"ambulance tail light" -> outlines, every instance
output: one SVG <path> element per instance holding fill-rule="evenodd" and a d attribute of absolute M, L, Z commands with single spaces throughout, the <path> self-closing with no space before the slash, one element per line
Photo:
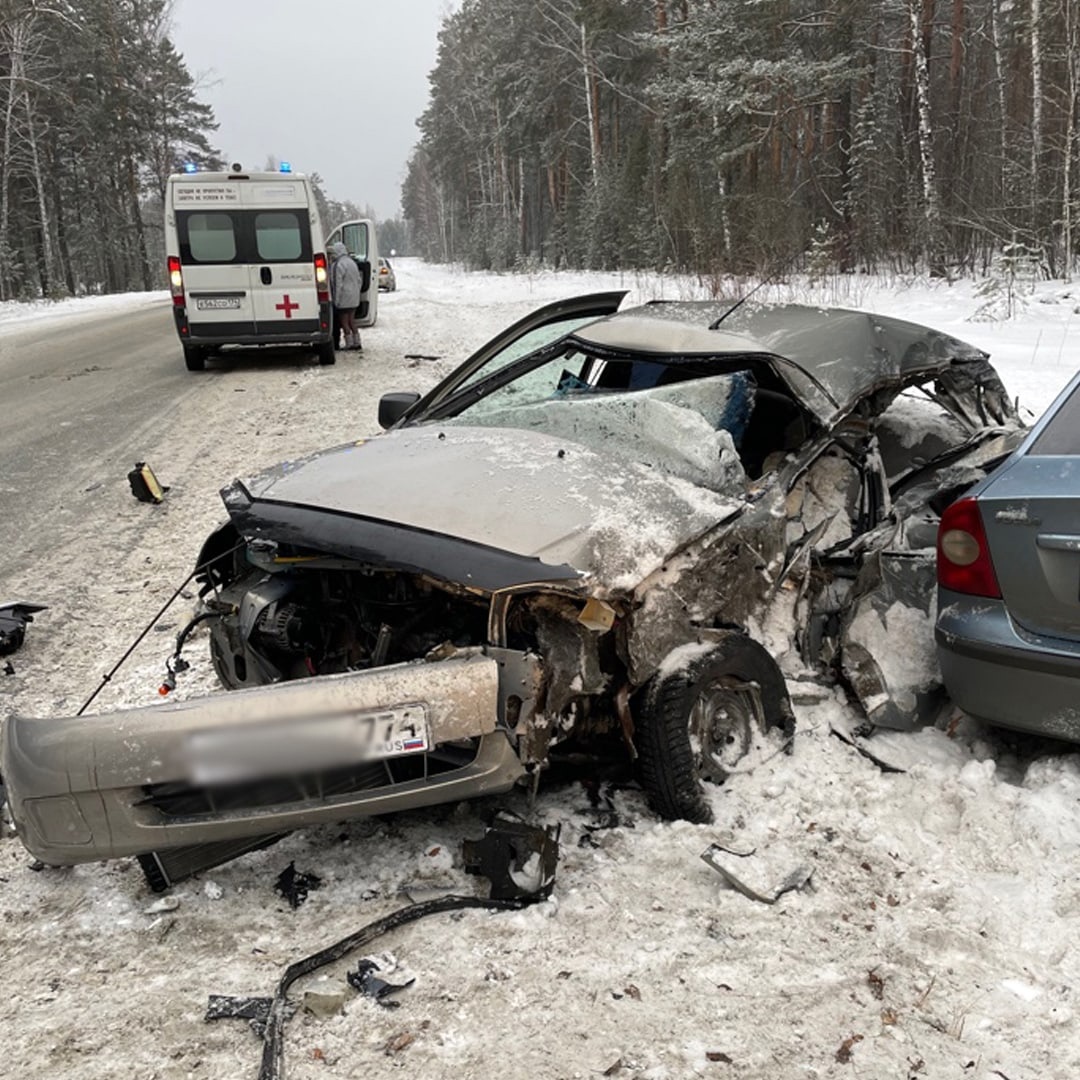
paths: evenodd
<path fill-rule="evenodd" d="M 330 299 L 328 270 L 326 257 L 324 253 L 318 251 L 314 256 L 315 281 L 317 290 L 317 298 L 319 303 L 328 303 Z"/>
<path fill-rule="evenodd" d="M 176 256 L 168 256 L 168 270 L 170 287 L 174 306 L 181 307 L 185 305 L 184 287 L 180 259 Z"/>

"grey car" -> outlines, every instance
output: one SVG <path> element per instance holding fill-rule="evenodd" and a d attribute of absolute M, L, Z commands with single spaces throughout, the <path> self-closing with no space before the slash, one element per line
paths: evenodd
<path fill-rule="evenodd" d="M 936 627 L 938 658 L 952 700 L 972 715 L 1002 726 L 1080 742 L 1080 379 L 1077 375 L 1058 397 L 1014 454 L 994 472 L 946 510 L 941 520 L 938 544 L 939 612 Z"/>
<path fill-rule="evenodd" d="M 230 483 L 222 492 L 228 518 L 207 540 L 197 561 L 202 603 L 194 619 L 210 626 L 210 657 L 226 693 L 118 713 L 53 719 L 12 718 L 3 728 L 2 766 L 13 816 L 25 846 L 46 862 L 65 863 L 136 854 L 157 886 L 303 826 L 531 786 L 565 750 L 604 746 L 633 761 L 651 806 L 662 816 L 707 822 L 714 811 L 703 782 L 722 782 L 752 748 L 790 745 L 794 724 L 788 681 L 822 677 L 846 688 L 872 726 L 911 728 L 940 706 L 941 688 L 933 657 L 934 547 L 939 511 L 1019 445 L 1023 427 L 984 352 L 927 327 L 859 311 L 714 302 L 660 302 L 620 311 L 624 292 L 580 296 L 541 308 L 498 335 L 425 395 L 389 394 L 379 404 L 383 433 Z M 926 638 L 924 668 L 895 664 L 880 643 L 913 627 Z M 179 672 L 184 631 L 171 664 Z"/>
<path fill-rule="evenodd" d="M 379 256 L 378 263 L 378 290 L 390 292 L 396 291 L 396 274 L 390 262 L 385 258 Z"/>

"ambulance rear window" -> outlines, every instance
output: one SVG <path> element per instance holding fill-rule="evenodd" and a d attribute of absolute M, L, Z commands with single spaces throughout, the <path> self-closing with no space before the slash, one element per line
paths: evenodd
<path fill-rule="evenodd" d="M 259 260 L 270 262 L 293 261 L 301 258 L 303 251 L 303 243 L 299 215 L 288 212 L 263 212 L 257 214 L 255 220 L 256 241 Z"/>
<path fill-rule="evenodd" d="M 232 217 L 227 213 L 192 213 L 187 216 L 187 230 L 191 259 L 197 262 L 219 263 L 232 261 L 236 255 L 236 242 Z"/>

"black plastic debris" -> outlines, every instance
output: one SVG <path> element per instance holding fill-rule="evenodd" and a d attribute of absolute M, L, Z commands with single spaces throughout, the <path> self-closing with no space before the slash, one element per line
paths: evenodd
<path fill-rule="evenodd" d="M 0 603 L 0 655 L 6 655 L 15 652 L 23 644 L 26 625 L 33 621 L 33 614 L 47 609 L 46 605 L 21 602 Z M 15 673 L 13 669 L 8 674 Z"/>
<path fill-rule="evenodd" d="M 583 831 L 578 840 L 578 847 L 599 847 L 600 845 L 594 834 L 602 831 L 623 828 L 634 829 L 635 824 L 632 818 L 623 819 L 618 810 L 611 792 L 601 792 L 598 786 L 585 785 L 591 806 L 581 812 L 592 820 L 583 825 Z"/>
<path fill-rule="evenodd" d="M 558 841 L 560 830 L 559 826 L 539 827 L 520 822 L 500 820 L 487 829 L 481 840 L 463 842 L 463 859 L 465 872 L 486 876 L 491 882 L 490 895 L 492 899 L 546 899 L 552 892 L 558 858 Z"/>
<path fill-rule="evenodd" d="M 280 873 L 275 882 L 275 889 L 290 905 L 294 910 L 307 900 L 309 892 L 314 891 L 321 887 L 321 879 L 315 874 L 295 871 L 294 862 L 290 862 L 287 868 Z"/>
<path fill-rule="evenodd" d="M 170 489 L 160 483 L 150 466 L 143 462 L 136 462 L 135 466 L 128 474 L 128 480 L 133 494 L 139 501 L 157 504 L 162 502 L 165 494 Z"/>
<path fill-rule="evenodd" d="M 390 996 L 412 985 L 415 981 L 414 977 L 402 982 L 392 982 L 383 977 L 383 969 L 377 960 L 371 957 L 365 957 L 360 960 L 356 970 L 347 973 L 346 978 L 349 985 L 364 995 L 373 999 L 383 1006 L 389 1008 L 396 1008 L 401 1004 L 393 1000 L 389 1000 Z"/>

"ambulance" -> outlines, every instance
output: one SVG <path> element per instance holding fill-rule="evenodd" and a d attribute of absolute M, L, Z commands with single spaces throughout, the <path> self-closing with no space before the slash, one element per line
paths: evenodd
<path fill-rule="evenodd" d="M 323 366 L 335 363 L 327 247 L 311 181 L 283 164 L 278 172 L 250 172 L 235 164 L 229 172 L 199 172 L 193 167 L 168 178 L 165 208 L 165 239 L 174 318 L 188 370 L 203 371 L 208 356 L 227 346 L 298 346 L 312 349 Z M 354 226 L 374 226 L 366 222 L 347 222 L 334 232 L 343 237 Z M 361 262 L 362 277 L 371 284 L 370 293 L 378 295 L 369 263 L 366 275 Z M 373 321 L 374 305 L 363 306 L 363 313 Z M 347 234 L 358 245 L 355 229 Z"/>

